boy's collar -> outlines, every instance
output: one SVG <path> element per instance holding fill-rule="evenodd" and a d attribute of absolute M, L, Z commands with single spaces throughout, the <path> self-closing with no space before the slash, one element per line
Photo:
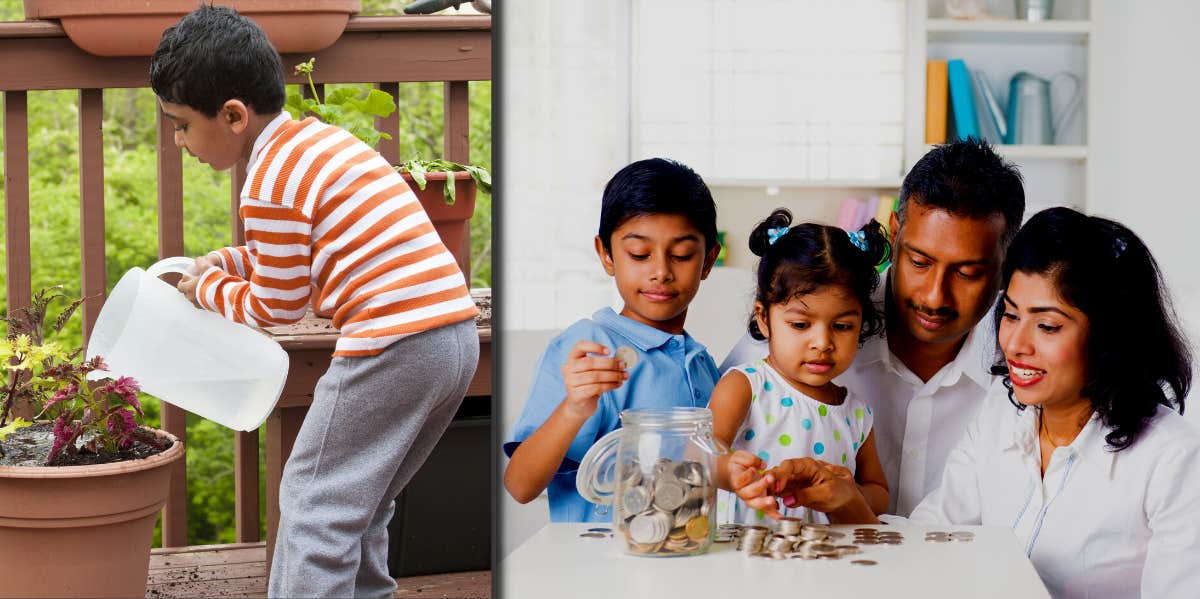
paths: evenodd
<path fill-rule="evenodd" d="M 286 111 L 280 111 L 264 128 L 255 140 L 252 149 L 248 163 L 253 164 L 258 160 L 258 156 L 263 147 L 277 134 L 283 124 L 291 119 L 290 114 Z"/>
<path fill-rule="evenodd" d="M 686 332 L 679 335 L 674 335 L 618 314 L 610 307 L 604 307 L 593 314 L 593 319 L 601 324 L 618 331 L 641 350 L 646 351 L 660 347 L 678 337 L 683 337 L 685 344 L 690 338 Z"/>

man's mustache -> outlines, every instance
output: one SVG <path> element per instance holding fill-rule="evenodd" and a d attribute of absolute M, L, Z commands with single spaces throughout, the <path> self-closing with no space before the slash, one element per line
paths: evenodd
<path fill-rule="evenodd" d="M 910 309 L 923 315 L 933 319 L 938 319 L 949 320 L 957 318 L 959 315 L 957 311 L 949 307 L 932 308 L 928 306 L 916 303 L 909 299 L 906 303 Z"/>

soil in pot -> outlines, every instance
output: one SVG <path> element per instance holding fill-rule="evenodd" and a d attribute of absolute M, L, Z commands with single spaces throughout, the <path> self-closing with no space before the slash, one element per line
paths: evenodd
<path fill-rule="evenodd" d="M 9 435 L 3 444 L 4 457 L 0 458 L 0 466 L 45 466 L 45 459 L 53 445 L 53 425 L 49 423 L 37 423 L 31 426 L 21 429 Z M 163 447 L 155 447 L 136 440 L 131 448 L 121 451 L 116 454 L 99 454 L 83 450 L 72 456 L 63 450 L 50 466 L 72 466 L 110 463 L 136 459 L 142 459 L 162 452 L 170 448 L 173 443 L 165 438 Z"/>

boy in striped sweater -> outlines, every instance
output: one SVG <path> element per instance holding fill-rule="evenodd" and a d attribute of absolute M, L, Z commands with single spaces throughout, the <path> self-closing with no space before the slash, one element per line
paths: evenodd
<path fill-rule="evenodd" d="M 175 144 L 219 171 L 247 159 L 247 177 L 241 193 L 239 213 L 245 224 L 246 246 L 219 250 L 196 259 L 195 276 L 185 276 L 178 288 L 198 305 L 255 328 L 299 321 L 310 307 L 341 332 L 330 368 L 316 386 L 314 398 L 284 471 L 279 495 L 281 517 L 269 580 L 270 597 L 391 596 L 395 586 L 387 567 L 387 530 L 396 497 L 429 454 L 449 424 L 475 371 L 479 347 L 474 321 L 477 312 L 460 269 L 407 184 L 378 153 L 342 129 L 309 118 L 296 122 L 284 111 L 284 80 L 280 57 L 257 25 L 227 7 L 202 6 L 165 31 L 151 62 L 151 82 L 165 116 L 175 125 Z"/>

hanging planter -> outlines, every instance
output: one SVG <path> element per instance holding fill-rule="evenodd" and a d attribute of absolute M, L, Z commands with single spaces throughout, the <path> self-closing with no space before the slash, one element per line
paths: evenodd
<path fill-rule="evenodd" d="M 84 51 L 101 56 L 151 56 L 157 47 L 163 31 L 198 6 L 197 0 L 24 0 L 26 19 L 59 19 L 69 38 Z M 361 12 L 361 0 L 226 0 L 220 4 L 230 6 L 256 22 L 265 32 L 270 41 L 280 53 L 313 52 L 330 46 L 341 36 L 351 14 Z"/>
<path fill-rule="evenodd" d="M 470 248 L 469 225 L 475 210 L 476 183 L 468 172 L 430 172 L 425 174 L 426 184 L 423 191 L 410 174 L 401 172 L 401 175 L 417 197 L 447 249 L 454 255 L 468 283 L 470 279 Z M 447 204 L 445 187 L 451 174 L 455 185 L 454 204 Z"/>

